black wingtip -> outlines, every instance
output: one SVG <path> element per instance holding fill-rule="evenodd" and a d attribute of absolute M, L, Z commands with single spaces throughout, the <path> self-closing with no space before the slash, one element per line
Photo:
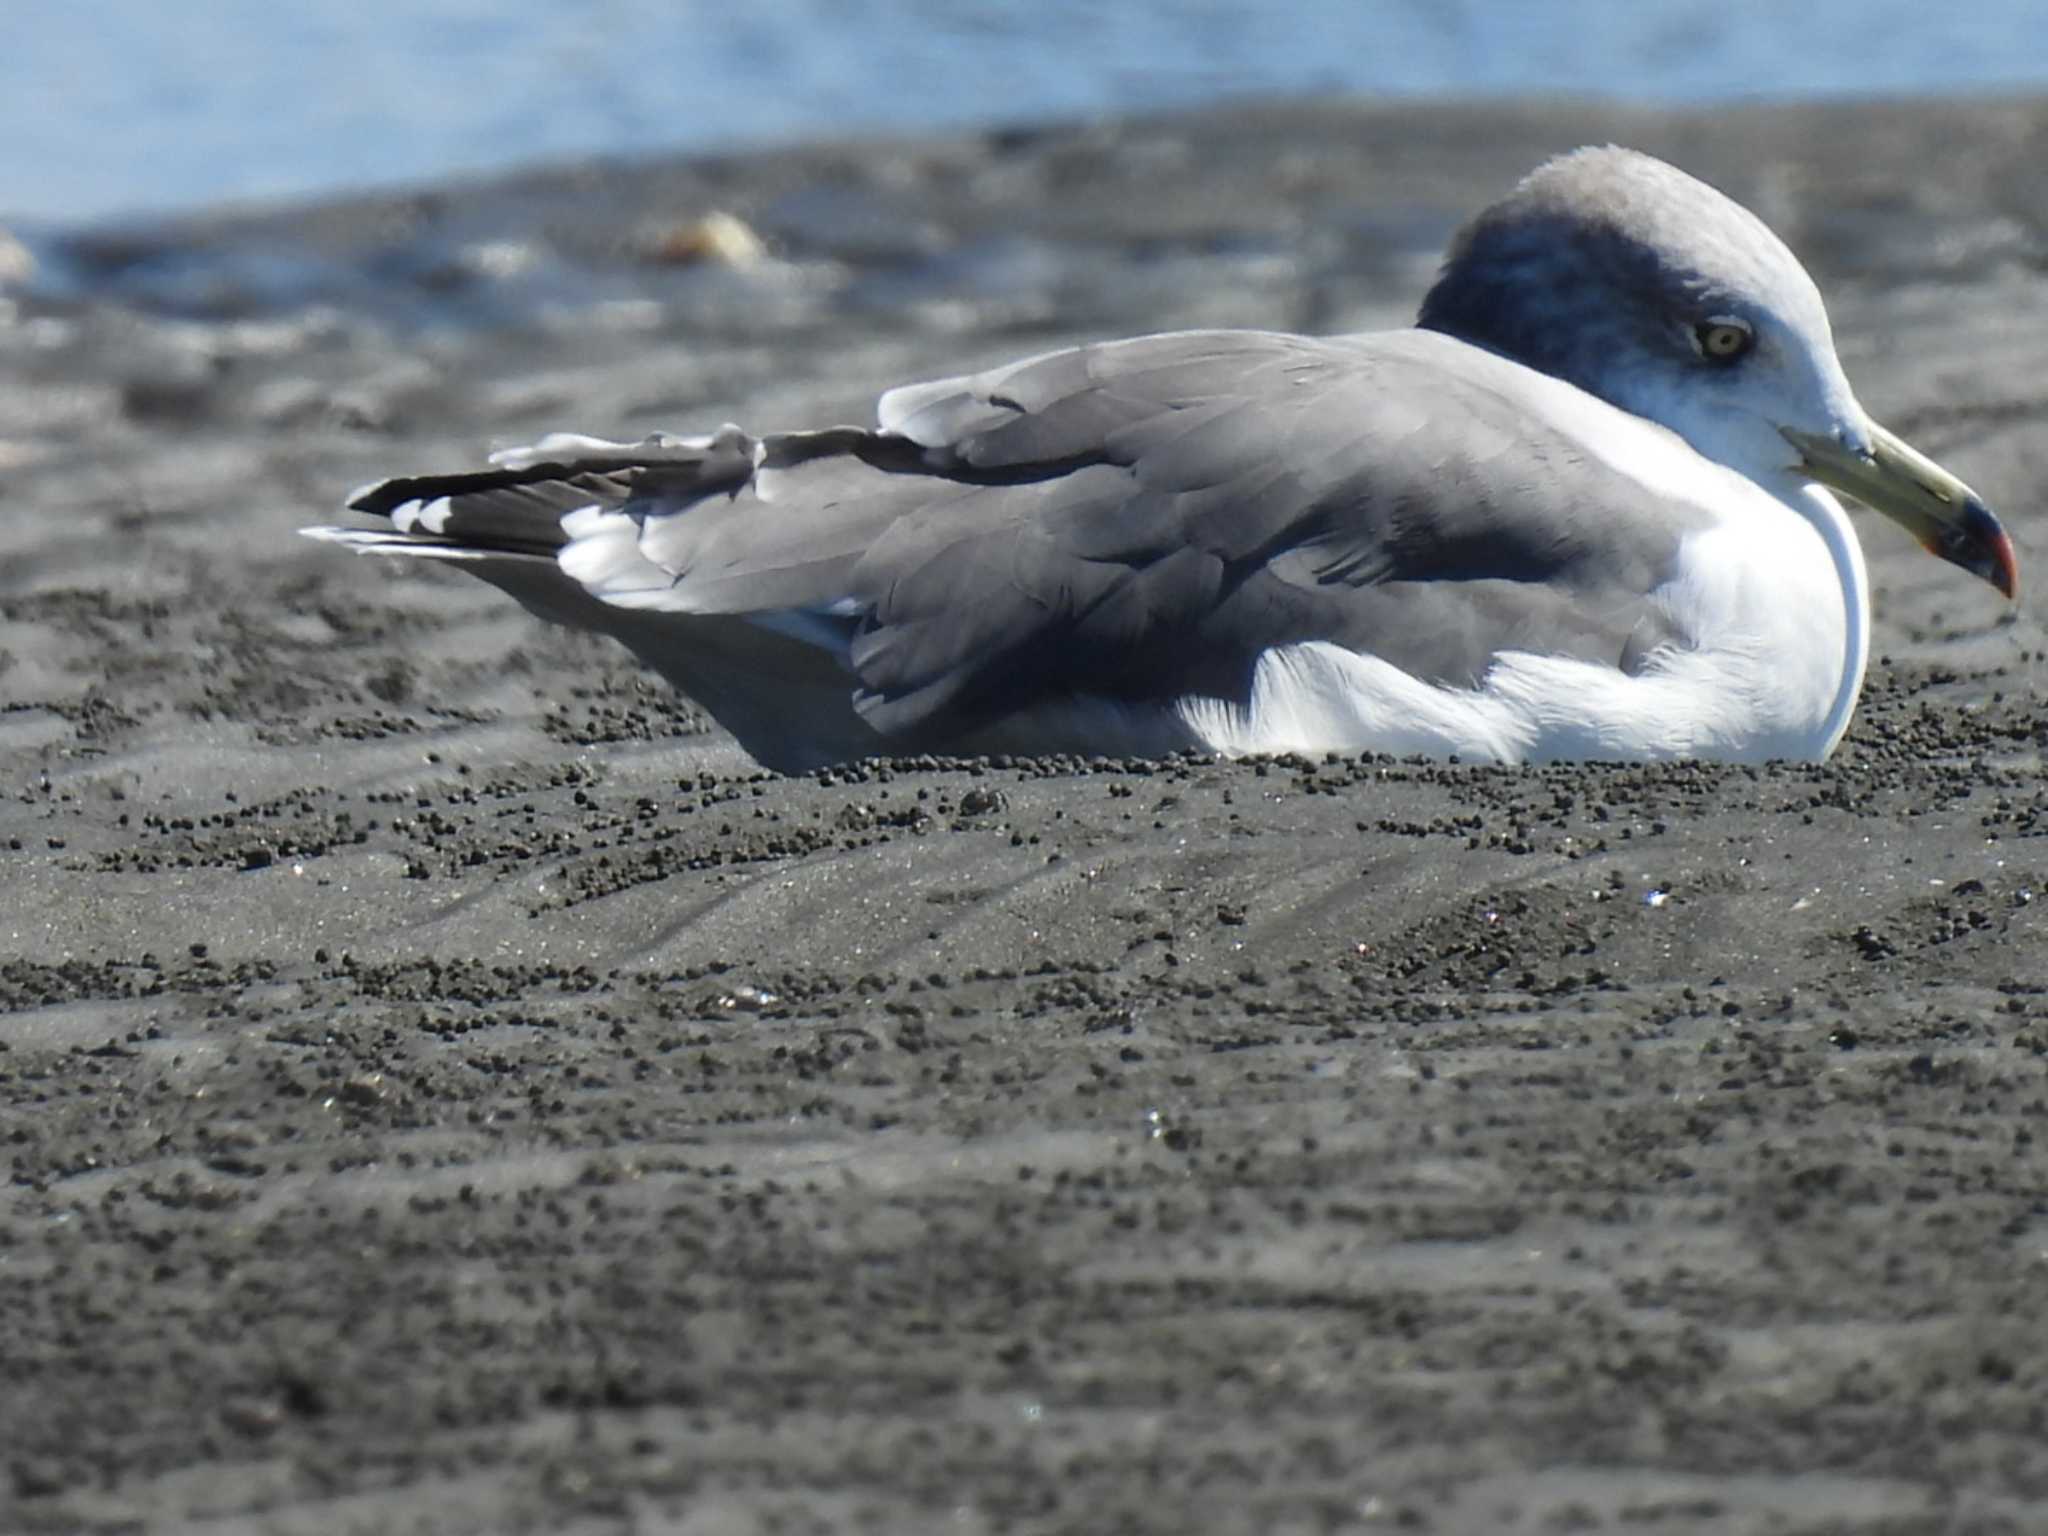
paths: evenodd
<path fill-rule="evenodd" d="M 359 511 L 376 515 L 387 515 L 389 510 L 405 498 L 393 498 L 387 494 L 399 481 L 387 479 L 361 485 L 350 491 L 344 499 L 343 505 L 346 510 Z"/>

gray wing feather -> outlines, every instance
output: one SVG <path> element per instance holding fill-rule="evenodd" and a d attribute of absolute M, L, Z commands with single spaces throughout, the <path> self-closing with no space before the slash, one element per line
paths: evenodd
<path fill-rule="evenodd" d="M 1256 657 L 1271 646 L 1322 638 L 1383 658 L 1433 683 L 1474 685 L 1503 649 L 1527 649 L 1634 668 L 1672 635 L 1649 595 L 1670 573 L 1682 533 L 1707 521 L 1698 507 L 1667 503 L 1528 418 L 1497 358 L 1450 372 L 1439 347 L 1386 337 L 1355 344 L 1236 333 L 1155 338 L 1055 355 L 976 379 L 923 387 L 899 418 L 932 452 L 980 469 L 1059 465 L 1052 494 L 1026 502 L 1006 488 L 1004 517 L 977 517 L 964 537 L 909 537 L 874 547 L 862 566 L 861 597 L 876 604 L 851 659 L 868 692 L 862 709 L 881 730 L 905 729 L 937 711 L 1032 690 L 1082 687 L 1137 696 L 1196 692 L 1243 701 Z"/>

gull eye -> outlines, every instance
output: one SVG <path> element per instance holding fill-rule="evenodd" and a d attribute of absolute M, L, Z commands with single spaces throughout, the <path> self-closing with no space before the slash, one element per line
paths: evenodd
<path fill-rule="evenodd" d="M 1746 322 L 1729 317 L 1718 317 L 1702 321 L 1693 327 L 1692 336 L 1694 345 L 1701 357 L 1710 362 L 1721 364 L 1732 363 L 1747 354 L 1754 344 L 1754 334 Z"/>

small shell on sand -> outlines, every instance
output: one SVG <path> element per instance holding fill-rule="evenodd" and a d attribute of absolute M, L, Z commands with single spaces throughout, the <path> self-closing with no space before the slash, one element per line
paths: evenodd
<path fill-rule="evenodd" d="M 33 280 L 36 269 L 36 260 L 25 244 L 4 228 L 0 228 L 0 291 L 27 286 Z"/>
<path fill-rule="evenodd" d="M 769 257 L 766 242 L 746 223 L 732 214 L 715 210 L 697 219 L 655 226 L 644 233 L 639 244 L 643 259 L 655 265 L 691 265 L 705 263 L 743 269 L 757 265 Z"/>

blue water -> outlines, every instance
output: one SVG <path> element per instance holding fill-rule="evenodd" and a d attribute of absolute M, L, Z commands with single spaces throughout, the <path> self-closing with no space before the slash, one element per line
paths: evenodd
<path fill-rule="evenodd" d="M 0 63 L 0 216 L 69 221 L 123 212 L 412 181 L 583 154 L 685 149 L 1183 105 L 1231 95 L 1339 91 L 1426 97 L 1587 92 L 1663 103 L 2048 86 L 2048 9 L 2035 0 L 1800 0 L 1553 0 L 759 0 L 89 0 L 79 5 L 12 0 Z"/>

